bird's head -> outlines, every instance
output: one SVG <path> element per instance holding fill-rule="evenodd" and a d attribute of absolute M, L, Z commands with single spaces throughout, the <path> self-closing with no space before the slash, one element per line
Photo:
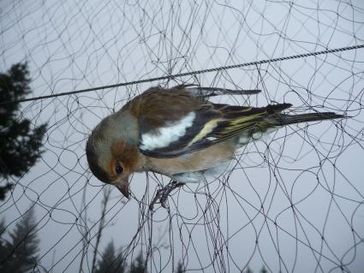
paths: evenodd
<path fill-rule="evenodd" d="M 101 121 L 89 136 L 86 147 L 86 153 L 89 166 L 93 174 L 102 182 L 116 186 L 124 196 L 129 197 L 129 176 L 135 171 L 140 168 L 140 161 L 138 149 L 136 144 L 138 133 L 133 118 L 124 118 L 128 115 L 120 115 L 116 114 L 110 116 Z"/>

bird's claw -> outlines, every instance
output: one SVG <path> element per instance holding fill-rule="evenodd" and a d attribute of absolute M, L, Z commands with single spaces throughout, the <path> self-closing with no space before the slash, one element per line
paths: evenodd
<path fill-rule="evenodd" d="M 158 190 L 149 207 L 150 210 L 153 210 L 154 206 L 154 204 L 159 203 L 160 203 L 163 208 L 167 208 L 166 202 L 170 193 L 175 189 L 176 189 L 184 185 L 184 183 L 175 181 L 170 182 L 170 183 Z"/>

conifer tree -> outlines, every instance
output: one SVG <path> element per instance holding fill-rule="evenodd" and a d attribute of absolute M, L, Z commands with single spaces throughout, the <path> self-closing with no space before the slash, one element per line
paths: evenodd
<path fill-rule="evenodd" d="M 182 262 L 180 260 L 177 265 L 176 272 L 177 273 L 184 273 L 185 271 L 185 269 Z"/>
<path fill-rule="evenodd" d="M 126 263 L 122 257 L 120 250 L 116 253 L 113 241 L 110 241 L 106 247 L 101 260 L 99 260 L 96 269 L 95 273 L 106 273 L 110 272 L 117 273 L 125 273 Z"/>
<path fill-rule="evenodd" d="M 140 253 L 135 259 L 132 263 L 130 267 L 130 273 L 145 273 L 147 272 L 145 266 L 145 262 L 142 255 L 142 252 L 140 252 Z"/>
<path fill-rule="evenodd" d="M 9 232 L 10 240 L 5 242 L 4 237 L 4 231 L 1 235 L 1 228 L 5 227 L 3 223 L 0 225 L 0 272 L 5 273 L 23 273 L 31 271 L 36 267 L 38 258 L 37 254 L 39 250 L 39 241 L 36 230 L 36 222 L 33 209 L 31 207 L 23 216 L 21 220 L 18 222 L 13 230 Z"/>
<path fill-rule="evenodd" d="M 5 181 L 5 185 L 0 185 L 0 200 L 4 199 L 8 190 L 12 189 L 12 184 L 8 182 L 10 176 L 20 177 L 30 169 L 36 162 L 42 153 L 42 140 L 46 130 L 46 123 L 36 127 L 32 128 L 30 119 L 19 117 L 20 102 L 10 103 L 4 103 L 24 99 L 26 95 L 31 93 L 29 72 L 27 67 L 27 63 L 22 64 L 20 63 L 14 65 L 5 73 L 0 73 L 0 183 Z"/>

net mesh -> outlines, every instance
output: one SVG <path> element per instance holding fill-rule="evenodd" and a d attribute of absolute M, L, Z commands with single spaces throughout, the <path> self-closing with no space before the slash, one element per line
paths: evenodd
<path fill-rule="evenodd" d="M 22 103 L 19 118 L 30 118 L 34 126 L 48 122 L 48 129 L 44 141 L 45 152 L 37 164 L 24 176 L 10 178 L 16 186 L 0 205 L 0 211 L 6 221 L 6 230 L 11 230 L 31 205 L 35 208 L 36 230 L 40 238 L 39 260 L 33 272 L 93 272 L 94 259 L 99 260 L 109 240 L 122 249 L 121 255 L 130 264 L 141 251 L 145 259 L 148 272 L 172 272 L 181 261 L 187 272 L 243 272 L 250 268 L 257 272 L 263 265 L 270 272 L 358 272 L 363 269 L 364 243 L 364 189 L 362 163 L 364 139 L 363 118 L 363 49 L 350 47 L 364 44 L 364 6 L 362 1 L 169 1 L 54 1 L 1 1 L 0 17 L 1 71 L 6 71 L 14 63 L 28 61 L 34 100 Z M 239 150 L 233 163 L 233 170 L 207 183 L 189 184 L 169 195 L 167 210 L 157 205 L 150 211 L 149 206 L 158 189 L 170 181 L 165 177 L 151 173 L 134 174 L 131 184 L 132 198 L 128 201 L 116 190 L 102 184 L 89 171 L 85 155 L 85 142 L 90 132 L 102 118 L 117 110 L 129 100 L 152 85 L 172 86 L 187 83 L 236 89 L 261 89 L 261 94 L 249 96 L 224 96 L 213 99 L 219 102 L 243 105 L 261 106 L 276 102 L 292 102 L 291 113 L 330 111 L 351 116 L 345 119 L 287 126 Z M 311 54 L 336 48 L 351 48 L 317 55 Z M 69 92 L 65 95 L 42 99 L 37 97 Z M 90 92 L 76 93 L 71 92 L 101 86 Z M 101 89 L 109 84 L 122 84 L 113 88 Z M 205 72 L 194 73 L 208 68 L 216 68 Z M 293 59 L 284 57 L 296 55 L 301 56 Z"/>

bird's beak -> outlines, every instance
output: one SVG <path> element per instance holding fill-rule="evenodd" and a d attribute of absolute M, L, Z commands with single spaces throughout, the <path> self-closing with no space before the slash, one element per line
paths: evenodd
<path fill-rule="evenodd" d="M 117 180 L 115 184 L 114 184 L 119 190 L 126 198 L 129 198 L 130 194 L 129 192 L 129 188 L 128 175 L 127 177 L 123 177 Z"/>

